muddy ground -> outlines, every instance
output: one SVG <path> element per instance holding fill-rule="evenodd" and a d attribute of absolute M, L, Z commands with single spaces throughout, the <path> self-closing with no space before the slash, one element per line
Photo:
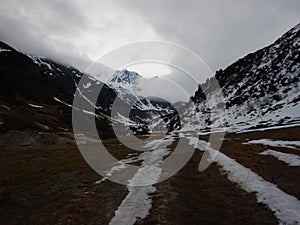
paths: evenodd
<path fill-rule="evenodd" d="M 128 192 L 127 187 L 108 181 L 98 184 L 94 183 L 102 178 L 88 166 L 75 145 L 70 144 L 66 145 L 54 145 L 11 147 L 0 147 L 0 210 L 0 224 L 108 224 L 113 217 L 115 212 Z M 199 151 L 195 151 L 188 164 L 174 176 L 164 182 L 154 185 L 158 189 L 151 197 L 153 202 L 149 215 L 136 223 L 140 225 L 148 224 L 279 224 L 272 211 L 262 204 L 258 203 L 255 194 L 246 192 L 228 180 L 226 175 L 217 164 L 213 163 L 203 172 L 198 172 L 198 165 L 203 153 Z M 299 140 L 300 127 L 226 135 L 221 151 L 241 164 L 259 175 L 265 180 L 275 184 L 283 191 L 300 199 L 300 168 L 289 166 L 273 157 L 258 154 L 271 147 L 260 145 L 251 145 L 243 144 L 249 140 L 267 138 L 279 140 Z M 121 158 L 127 155 L 130 151 L 113 139 L 104 142 L 117 158 Z M 298 150 L 272 147 L 273 150 L 300 155 Z M 201 139 L 207 139 L 204 135 Z"/>

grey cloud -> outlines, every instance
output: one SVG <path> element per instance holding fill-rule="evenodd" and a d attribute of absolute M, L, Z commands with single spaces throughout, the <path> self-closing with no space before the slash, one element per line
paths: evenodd
<path fill-rule="evenodd" d="M 14 0 L 0 6 L 0 39 L 11 45 L 21 51 L 51 58 L 55 60 L 73 65 L 79 68 L 85 68 L 91 61 L 87 55 L 78 51 L 77 46 L 70 41 L 72 37 L 81 35 L 81 29 L 88 25 L 86 18 L 80 11 L 81 10 L 69 1 L 12 1 Z"/>
<path fill-rule="evenodd" d="M 154 27 L 164 40 L 171 41 L 181 44 L 193 50 L 198 54 L 203 57 L 210 66 L 214 70 L 227 66 L 234 61 L 248 53 L 271 43 L 290 28 L 298 23 L 300 19 L 299 9 L 300 3 L 298 0 L 288 0 L 284 1 L 278 0 L 251 0 L 247 1 L 239 0 L 217 0 L 213 1 L 209 0 L 197 0 L 183 1 L 179 0 L 151 1 L 129 0 L 121 2 L 127 9 L 135 12 L 141 14 L 146 21 Z"/>
<path fill-rule="evenodd" d="M 83 69 L 91 62 L 90 56 L 95 56 L 100 51 L 108 50 L 116 45 L 124 44 L 129 42 L 155 38 L 159 40 L 171 41 L 190 48 L 198 54 L 215 70 L 228 65 L 239 58 L 272 42 L 290 28 L 300 21 L 299 9 L 300 5 L 299 0 L 210 0 L 190 0 L 186 1 L 178 0 L 135 0 L 103 1 L 93 0 L 89 1 L 77 0 L 52 1 L 44 0 L 29 0 L 25 1 L 17 0 L 4 1 L 0 6 L 0 39 L 23 51 L 55 59 Z M 175 62 L 182 59 L 180 55 L 175 58 Z M 108 45 L 107 49 L 102 47 Z"/>

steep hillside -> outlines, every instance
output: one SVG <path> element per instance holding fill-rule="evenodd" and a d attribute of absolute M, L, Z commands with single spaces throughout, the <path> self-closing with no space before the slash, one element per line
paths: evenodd
<path fill-rule="evenodd" d="M 216 90 L 216 84 L 214 79 L 208 79 L 205 83 L 200 85 L 198 90 L 192 98 L 191 98 L 197 105 L 195 110 L 199 111 L 200 122 L 198 125 L 201 129 L 205 128 L 209 129 L 218 127 L 227 126 L 231 130 L 239 130 L 249 128 L 262 127 L 278 125 L 300 123 L 300 31 L 300 24 L 298 24 L 275 42 L 269 46 L 258 51 L 250 54 L 234 63 L 224 70 L 220 70 L 214 75 L 221 88 L 221 92 Z M 224 114 L 222 114 L 222 109 L 224 103 L 225 109 Z M 223 93 L 224 101 L 220 98 Z"/>
<path fill-rule="evenodd" d="M 86 76 L 86 81 L 83 87 L 77 87 L 79 81 L 84 74 L 72 67 L 64 65 L 48 59 L 22 54 L 4 43 L 0 43 L 0 104 L 0 108 L 1 132 L 6 132 L 12 130 L 18 130 L 57 131 L 66 131 L 72 129 L 71 120 L 71 113 L 74 94 L 77 88 L 80 90 L 82 100 L 88 103 L 88 94 L 91 89 L 99 84 L 104 85 L 98 99 L 96 112 L 97 116 L 97 125 L 103 133 L 103 135 L 109 135 L 111 132 L 109 116 L 110 116 L 110 106 L 117 95 L 112 89 L 90 76 Z M 93 121 L 87 113 L 84 119 Z M 84 113 L 84 108 L 81 109 Z"/>

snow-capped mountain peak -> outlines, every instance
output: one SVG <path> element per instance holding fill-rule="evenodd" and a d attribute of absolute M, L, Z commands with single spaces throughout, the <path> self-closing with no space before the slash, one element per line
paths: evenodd
<path fill-rule="evenodd" d="M 110 82 L 112 82 L 122 84 L 134 84 L 138 83 L 138 81 L 143 77 L 137 73 L 133 71 L 129 71 L 125 69 L 124 70 L 118 71 L 115 72 L 110 80 Z"/>

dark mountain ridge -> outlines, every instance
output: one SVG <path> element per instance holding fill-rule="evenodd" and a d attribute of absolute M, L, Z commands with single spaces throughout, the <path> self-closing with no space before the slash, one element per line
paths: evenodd
<path fill-rule="evenodd" d="M 141 121 L 141 117 L 148 122 L 151 116 L 158 110 L 161 115 L 161 110 L 152 107 L 150 110 L 137 98 L 129 93 L 124 93 L 124 90 L 117 90 L 110 86 L 105 84 L 91 76 L 83 73 L 72 67 L 61 64 L 49 59 L 24 54 L 17 51 L 4 43 L 0 42 L 0 78 L 1 82 L 0 87 L 0 128 L 1 132 L 6 132 L 12 130 L 32 130 L 54 132 L 61 131 L 72 130 L 72 107 L 75 91 L 78 90 L 80 100 L 82 104 L 80 109 L 82 118 L 93 124 L 95 115 L 97 127 L 104 137 L 113 137 L 113 131 L 111 125 L 112 120 L 126 123 L 122 119 L 116 118 L 111 118 L 111 111 L 114 101 L 119 98 L 120 109 L 126 108 L 136 103 L 140 106 L 131 112 L 130 118 L 135 125 L 132 129 L 136 131 L 145 126 L 145 121 Z M 122 80 L 129 76 L 132 82 L 132 72 L 125 70 L 116 72 L 115 77 Z M 90 100 L 94 92 L 100 88 L 102 88 L 95 104 L 91 104 Z M 141 76 L 134 72 L 135 79 Z M 122 115 L 122 109 L 119 113 Z M 95 114 L 91 113 L 95 110 Z"/>

